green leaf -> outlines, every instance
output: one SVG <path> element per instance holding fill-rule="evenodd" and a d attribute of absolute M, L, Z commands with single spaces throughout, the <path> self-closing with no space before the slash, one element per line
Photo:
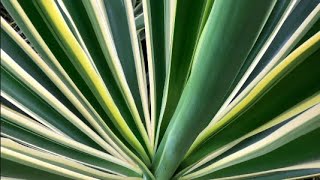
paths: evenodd
<path fill-rule="evenodd" d="M 162 138 L 172 117 L 172 116 L 175 111 L 183 90 L 186 84 L 192 64 L 196 46 L 201 33 L 201 24 L 205 23 L 205 17 L 203 17 L 204 10 L 209 6 L 209 10 L 212 2 L 203 1 L 196 3 L 193 1 L 175 1 L 166 1 L 165 12 L 166 12 L 165 16 L 169 19 L 166 28 L 166 40 L 170 41 L 166 43 L 167 74 L 166 78 L 163 102 L 157 129 L 157 141 Z"/>
<path fill-rule="evenodd" d="M 38 179 L 45 177 L 57 179 L 165 179 L 290 179 L 316 176 L 320 174 L 319 149 L 313 146 L 319 138 L 320 106 L 319 64 L 320 48 L 320 5 L 318 0 L 303 1 L 289 0 L 256 1 L 210 0 L 199 1 L 183 0 L 8 0 L 1 0 L 1 160 L 14 169 L 5 168 L 6 174 L 1 173 L 1 179 L 23 178 Z"/>
<path fill-rule="evenodd" d="M 165 136 L 161 143 L 162 148 L 157 154 L 159 160 L 155 162 L 155 177 L 161 179 L 166 179 L 172 175 L 177 168 L 194 139 L 209 122 L 218 109 L 222 104 L 227 90 L 235 77 L 236 73 L 248 54 L 259 34 L 274 5 L 274 1 L 255 2 L 249 1 L 215 1 L 206 25 L 201 35 L 195 54 L 193 67 L 189 78 Z M 245 37 L 241 36 L 244 32 L 247 36 Z M 235 12 L 238 16 L 232 16 Z M 229 51 L 233 53 L 223 53 Z"/>
<path fill-rule="evenodd" d="M 224 177 L 235 173 L 239 174 L 248 173 L 255 171 L 260 171 L 267 170 L 289 166 L 295 165 L 299 162 L 306 162 L 316 160 L 320 158 L 318 154 L 319 148 L 315 147 L 316 139 L 319 135 L 319 118 L 315 119 L 317 124 L 314 124 L 312 128 L 315 129 L 314 130 L 274 150 L 259 157 L 230 167 L 220 171 L 220 172 L 209 174 L 208 176 L 204 176 L 201 178 L 214 178 L 215 174 L 221 177 L 222 173 Z M 307 148 L 311 148 L 307 150 L 307 154 L 305 150 Z M 269 148 L 273 148 L 273 146 L 269 146 Z M 309 117 L 305 117 L 306 120 Z M 260 163 L 264 161 L 266 163 Z M 288 133 L 289 138 L 291 137 Z"/>
<path fill-rule="evenodd" d="M 267 64 L 271 61 L 275 61 L 274 58 L 278 60 L 277 64 L 286 57 L 302 37 L 312 26 L 320 16 L 319 11 L 319 7 L 317 7 L 319 3 L 315 1 L 305 2 L 306 1 L 301 1 L 297 3 L 297 4 L 285 21 L 271 45 L 272 48 L 269 48 L 259 62 L 256 67 L 248 78 L 249 79 L 245 82 L 245 86 L 251 82 L 259 72 L 261 72 Z M 310 23 L 307 19 L 311 19 Z M 280 54 L 279 51 L 283 51 Z M 314 18 L 309 18 L 312 17 Z"/>
<path fill-rule="evenodd" d="M 143 13 L 145 24 L 145 33 L 146 47 L 147 57 L 146 55 L 147 63 L 148 74 L 149 84 L 150 114 L 151 128 L 156 129 L 158 123 L 158 119 L 160 112 L 163 95 L 164 84 L 166 75 L 166 70 L 165 47 L 165 31 L 164 27 L 165 23 L 164 18 L 164 3 L 160 1 L 152 0 L 142 0 Z M 156 138 L 152 140 L 155 145 L 154 152 L 156 149 L 157 143 Z M 154 134 L 156 131 L 154 129 Z"/>
<path fill-rule="evenodd" d="M 122 175 L 115 175 L 110 173 L 106 173 L 84 165 L 66 158 L 58 155 L 50 154 L 46 152 L 44 152 L 40 149 L 27 147 L 7 138 L 1 138 L 2 143 L 2 147 L 15 153 L 19 153 L 26 156 L 42 161 L 51 165 L 57 166 L 63 168 L 72 172 L 82 174 L 85 176 L 100 179 L 119 179 L 124 178 L 120 176 Z"/>
<path fill-rule="evenodd" d="M 86 157 L 94 156 L 93 160 L 99 158 L 101 163 L 103 163 L 103 167 L 109 170 L 114 171 L 120 173 L 130 173 L 130 170 L 136 171 L 132 166 L 110 155 L 98 150 L 77 142 L 73 140 L 63 136 L 57 134 L 57 133 L 50 131 L 32 120 L 14 111 L 7 108 L 8 107 L 1 106 L 2 116 L 2 124 L 4 124 L 4 133 L 14 137 L 20 136 L 20 138 L 22 133 L 26 141 L 37 146 L 43 147 L 45 149 L 52 150 L 53 152 L 57 151 L 68 157 L 74 158 L 82 160 Z M 50 145 L 50 142 L 44 141 L 40 138 L 33 138 L 39 136 L 54 142 L 53 146 L 44 146 L 46 145 Z M 26 132 L 25 130 L 19 133 L 12 130 L 17 129 L 17 125 L 29 131 Z M 61 146 L 57 146 L 56 144 L 59 144 L 70 149 L 65 150 L 61 150 Z M 82 162 L 92 163 L 92 158 L 85 160 Z M 80 151 L 80 154 L 76 152 L 72 153 L 71 149 L 76 151 Z M 80 156 L 81 153 L 85 153 L 84 157 Z M 31 130 L 33 134 L 29 134 Z M 100 162 L 98 160 L 95 164 Z M 45 144 L 39 144 L 44 142 Z M 5 123 L 8 121 L 10 123 Z M 14 124 L 15 126 L 11 125 Z"/>
<path fill-rule="evenodd" d="M 22 85 L 22 83 L 18 81 L 4 69 L 1 67 L 1 95 L 3 96 L 8 100 L 12 102 L 17 102 L 21 106 L 27 109 L 36 115 L 35 119 L 40 119 L 40 122 L 45 122 L 45 124 L 56 129 L 63 134 L 67 136 L 80 142 L 96 148 L 100 149 L 99 146 L 77 128 L 73 124 L 67 120 L 39 97 L 33 93 L 28 89 Z M 33 116 L 32 114 L 29 115 Z"/>
<path fill-rule="evenodd" d="M 115 152 L 113 148 L 107 143 L 90 128 L 84 123 L 73 113 L 68 109 L 47 90 L 26 72 L 8 56 L 5 52 L 1 50 L 1 66 L 5 67 L 5 69 L 11 72 L 17 78 L 21 81 L 29 88 L 39 96 L 53 108 L 80 130 L 108 152 Z"/>
<path fill-rule="evenodd" d="M 116 142 L 116 144 L 120 146 L 126 153 L 131 158 L 144 169 L 148 171 L 143 163 L 128 149 L 123 145 L 123 143 L 118 140 L 119 136 L 118 137 L 111 132 L 109 131 L 111 138 Z M 10 7 L 8 8 L 13 11 L 13 15 L 17 12 L 21 14 L 23 11 L 21 13 L 21 8 L 17 2 L 13 1 L 12 2 L 6 1 L 6 5 Z M 34 4 L 30 3 L 28 4 L 24 4 L 24 8 L 28 10 L 30 10 L 28 15 L 32 15 L 33 19 L 34 20 L 41 16 L 33 13 L 38 12 L 31 9 L 29 8 Z M 46 24 L 36 24 L 42 21 L 39 18 L 38 20 L 33 22 L 33 24 L 39 25 L 37 26 L 42 28 L 38 29 L 42 31 L 42 33 L 47 33 L 51 31 L 49 30 L 44 30 L 46 26 Z M 33 32 L 28 34 L 32 37 L 36 37 L 34 36 L 38 34 L 37 33 L 34 29 L 31 28 L 35 28 L 29 23 L 27 27 L 25 28 L 26 32 L 30 32 L 29 29 L 33 30 Z M 24 20 L 19 22 L 22 24 L 22 28 L 28 20 L 25 15 L 22 15 L 16 14 L 16 19 L 23 18 L 24 18 Z M 63 52 L 63 50 L 58 46 L 57 46 L 53 43 L 53 49 L 50 50 L 62 50 L 59 52 Z M 90 99 L 90 104 L 94 98 L 92 100 L 93 95 L 88 94 L 86 91 L 85 96 L 85 97 Z M 77 77 L 79 77 L 79 75 L 77 75 L 71 74 L 76 78 L 72 80 L 76 80 L 78 87 L 79 85 L 78 81 L 82 79 Z M 46 35 L 45 36 L 43 36 L 47 38 L 51 36 L 53 41 L 47 41 L 49 42 L 54 42 L 55 38 L 50 33 Z M 85 84 L 81 84 L 80 82 L 81 91 L 85 90 Z M 96 110 L 99 110 L 99 104 L 97 107 L 97 103 L 93 103 Z M 64 57 L 60 56 L 59 60 L 69 58 L 65 56 Z M 68 71 L 69 70 L 73 68 L 72 64 L 71 66 L 67 67 Z M 56 51 L 55 55 L 61 55 L 61 53 L 57 52 Z M 101 116 L 105 119 L 109 119 L 104 116 Z M 25 1 L 24 1 L 21 3 L 29 3 Z M 34 42 L 39 42 L 39 38 L 38 40 Z M 68 61 L 61 61 L 63 63 Z M 101 111 L 99 111 L 100 116 L 101 115 Z M 108 124 L 109 126 L 113 124 Z M 10 5 L 14 5 L 13 7 Z M 41 48 L 45 48 L 40 46 Z M 14 4 L 9 4 L 12 3 Z M 20 12 L 19 10 L 20 7 Z"/>
<path fill-rule="evenodd" d="M 274 69 L 261 81 L 254 88 L 240 103 L 218 122 L 209 126 L 201 133 L 192 146 L 188 154 L 192 153 L 204 141 L 209 147 L 203 149 L 206 153 L 199 151 L 192 156 L 200 155 L 201 153 L 205 154 L 220 147 L 227 142 L 229 142 L 240 136 L 245 134 L 262 125 L 302 100 L 312 95 L 320 90 L 319 84 L 317 83 L 319 80 L 315 78 L 320 72 L 316 67 L 320 64 L 317 60 L 320 52 L 318 49 L 320 44 L 319 39 L 320 35 L 319 33 L 315 35 L 302 45 Z M 222 133 L 224 138 L 220 139 L 217 143 L 212 143 L 217 136 L 221 137 Z M 299 83 L 301 84 L 300 88 L 296 88 L 295 83 Z M 239 131 L 233 131 L 236 126 Z M 293 90 L 288 93 L 287 88 Z M 239 128 L 239 124 L 241 124 L 241 128 Z M 224 130 L 220 131 L 222 127 Z"/>
<path fill-rule="evenodd" d="M 113 74 L 116 78 L 117 83 L 126 99 L 126 102 L 133 116 L 135 122 L 146 146 L 150 156 L 152 156 L 153 153 L 151 149 L 152 148 L 146 131 L 143 125 L 133 98 L 126 80 L 124 72 L 121 65 L 120 58 L 118 56 L 115 45 L 112 40 L 113 36 L 112 36 L 110 27 L 107 22 L 101 21 L 101 18 L 107 18 L 107 15 L 101 2 L 97 4 L 93 2 L 89 1 L 83 1 L 85 7 L 90 19 L 91 23 L 92 23 L 100 45 L 106 51 L 103 51 L 104 55 Z M 131 140 L 131 144 L 137 149 L 139 149 L 140 153 L 147 164 L 149 164 L 150 159 L 142 151 L 144 150 L 141 144 L 137 144 L 136 140 Z M 122 130 L 120 131 L 124 134 L 129 134 L 128 127 L 126 131 Z M 102 12 L 103 16 L 100 16 Z M 134 141 L 135 145 L 132 143 Z M 130 138 L 133 139 L 133 137 Z"/>
<path fill-rule="evenodd" d="M 15 60 L 20 60 L 18 62 L 31 76 L 35 77 L 36 74 L 38 78 L 39 76 L 34 72 L 38 72 L 38 74 L 42 75 L 41 78 L 46 77 L 45 75 L 40 74 L 42 70 L 57 86 L 67 97 L 72 103 L 81 113 L 105 140 L 120 152 L 122 156 L 129 160 L 125 153 L 111 140 L 108 134 L 113 134 L 107 126 L 102 119 L 93 108 L 80 93 L 70 90 L 72 87 L 66 85 L 59 77 L 57 73 L 53 72 L 43 60 L 28 46 L 26 42 L 23 41 L 21 37 L 14 32 L 7 23 L 3 21 L 1 22 L 3 30 L 2 38 L 5 47 L 3 49 L 7 52 L 12 52 L 10 55 L 13 55 Z M 52 93 L 54 85 L 51 84 L 50 80 L 45 81 L 40 81 L 40 85 L 45 85 L 44 87 Z M 64 104 L 66 104 L 66 97 L 62 96 L 62 102 L 60 97 L 59 100 Z M 30 67 L 34 69 L 28 69 L 30 65 L 33 65 L 32 61 L 39 66 L 41 70 L 34 65 Z M 74 113 L 75 108 L 73 107 L 71 109 Z M 24 54 L 21 48 L 27 53 L 25 54 Z M 8 35 L 12 37 L 13 39 L 9 38 Z M 12 51 L 18 52 L 20 53 L 14 53 Z M 26 56 L 28 54 L 31 59 Z M 39 82 L 39 78 L 35 79 Z M 20 48 L 16 46 L 19 44 Z M 57 97 L 55 93 L 52 94 Z M 15 56 L 18 54 L 20 56 Z M 70 109 L 70 104 L 68 107 Z M 9 34 L 3 33 L 6 32 Z M 79 117 L 79 114 L 76 115 Z M 28 62 L 27 64 L 24 62 Z M 53 91 L 57 92 L 57 90 Z M 11 41 L 14 40 L 15 42 Z"/>
<path fill-rule="evenodd" d="M 274 150 L 287 145 L 287 143 L 304 136 L 310 132 L 317 131 L 320 126 L 320 115 L 319 111 L 320 105 L 318 104 L 304 112 L 299 115 L 290 121 L 273 132 L 265 134 L 261 134 L 262 138 L 257 135 L 257 140 L 253 140 L 253 142 L 249 142 L 249 144 L 238 151 L 211 164 L 206 167 L 191 173 L 185 176 L 184 179 L 197 178 L 209 174 L 227 167 L 259 157 L 270 152 L 272 153 Z M 297 159 L 299 158 L 292 157 L 292 159 Z"/>
<path fill-rule="evenodd" d="M 46 179 L 51 180 L 61 179 L 62 180 L 71 180 L 70 178 L 64 177 L 58 174 L 54 174 L 35 168 L 31 167 L 18 163 L 2 158 L 1 159 L 1 178 L 5 179 L 4 177 L 10 178 L 29 179 L 40 180 L 44 178 L 42 177 L 46 177 Z"/>
<path fill-rule="evenodd" d="M 230 94 L 228 98 L 225 101 L 223 105 L 220 109 L 215 118 L 219 117 L 219 113 L 221 113 L 240 92 L 239 90 L 245 82 L 248 77 L 262 58 L 267 50 L 273 48 L 272 43 L 277 36 L 279 31 L 283 26 L 287 18 L 294 8 L 297 3 L 296 1 L 291 1 L 286 0 L 282 1 L 277 1 L 270 15 L 253 47 L 250 52 L 231 86 L 228 91 Z M 216 120 L 211 120 L 214 121 Z"/>
<path fill-rule="evenodd" d="M 219 178 L 216 179 L 222 179 L 226 180 L 231 179 L 242 179 L 253 178 L 259 180 L 263 180 L 268 179 L 266 180 L 281 179 L 290 179 L 288 178 L 296 179 L 300 179 L 310 177 L 315 177 L 320 173 L 319 162 L 319 161 L 315 160 L 317 161 L 313 161 L 287 167 L 269 170 L 267 171 L 259 171 L 254 173 L 244 174 Z"/>
<path fill-rule="evenodd" d="M 271 70 L 287 56 L 293 49 L 300 40 L 316 22 L 320 15 L 319 10 L 320 8 L 314 0 L 312 3 L 306 3 L 301 1 L 299 5 L 294 5 L 298 2 L 293 3 L 289 6 L 294 8 L 287 18 L 283 19 L 285 20 L 279 31 L 272 41 L 268 48 L 264 50 L 263 54 L 259 54 L 258 59 L 254 60 L 256 62 L 251 65 L 249 73 L 246 73 L 235 89 L 231 97 L 227 100 L 228 104 L 232 99 L 232 103 L 224 110 L 222 114 L 226 114 L 231 108 L 242 100 L 243 96 L 245 96 L 255 85 L 258 82 Z M 300 23 L 297 23 L 297 16 L 299 16 Z M 308 36 L 310 37 L 316 33 L 314 33 Z M 308 38 L 303 41 L 304 43 Z"/>
<path fill-rule="evenodd" d="M 210 162 L 215 161 L 219 156 L 219 160 L 222 157 L 228 156 L 229 153 L 224 153 L 228 151 L 232 152 L 236 149 L 242 148 L 245 146 L 239 146 L 239 148 L 233 148 L 240 143 L 264 131 L 270 131 L 267 129 L 275 129 L 275 127 L 280 125 L 296 116 L 304 111 L 317 104 L 320 103 L 320 95 L 318 91 L 316 94 L 312 96 L 301 102 L 275 118 L 271 120 L 267 123 L 259 127 L 243 136 L 242 136 L 222 147 L 212 151 L 206 156 L 204 152 L 209 152 L 213 146 L 208 145 L 203 148 L 199 148 L 200 153 L 197 152 L 193 153 L 182 162 L 179 168 L 181 170 L 184 166 L 188 166 L 182 170 L 178 173 L 177 173 L 176 177 L 178 177 L 199 167 Z M 196 163 L 193 164 L 189 163 L 196 160 L 194 159 L 201 159 L 198 157 L 205 157 Z M 217 144 L 216 141 L 212 143 Z M 211 139 L 207 140 L 211 142 Z M 191 164 L 189 166 L 186 164 Z M 228 129 L 228 127 L 225 128 Z"/>
<path fill-rule="evenodd" d="M 139 134 L 129 110 L 124 99 L 121 94 L 120 90 L 117 86 L 116 80 L 113 77 L 112 73 L 104 57 L 103 52 L 100 46 L 92 26 L 87 25 L 91 23 L 82 3 L 75 3 L 72 1 L 64 1 L 64 5 L 65 5 L 74 22 L 83 38 L 84 43 L 88 49 L 89 54 L 93 61 L 96 68 L 103 80 L 120 112 L 126 122 L 130 127 L 139 140 L 142 141 Z M 109 126 L 115 133 L 118 131 L 109 125 Z M 109 120 L 109 117 L 104 117 L 105 121 Z M 121 136 L 118 132 L 116 135 Z M 137 150 L 131 149 L 135 152 Z"/>
<path fill-rule="evenodd" d="M 89 151 L 85 151 L 81 149 L 72 148 L 72 146 L 68 145 L 64 145 L 56 141 L 53 141 L 40 134 L 35 133 L 27 129 L 21 127 L 15 124 L 8 122 L 6 119 L 2 119 L 2 136 L 15 140 L 22 144 L 26 144 L 34 148 L 39 149 L 45 150 L 54 153 L 59 154 L 59 156 L 65 157 L 70 159 L 81 163 L 90 167 L 98 169 L 102 171 L 113 172 L 113 173 L 118 172 L 130 176 L 141 176 L 140 171 L 136 169 L 133 171 L 122 167 L 118 168 L 114 165 L 105 159 L 101 155 L 99 156 L 89 153 Z"/>
<path fill-rule="evenodd" d="M 121 132 L 125 135 L 131 145 L 135 147 L 142 156 L 147 163 L 149 161 L 147 155 L 144 150 L 142 146 L 136 138 L 124 120 L 114 102 L 107 88 L 103 82 L 101 78 L 95 71 L 88 58 L 77 42 L 60 15 L 56 6 L 53 2 L 49 1 L 37 1 L 36 3 L 39 8 L 42 12 L 43 18 L 45 18 L 48 23 L 48 21 L 52 24 L 48 24 L 56 37 L 62 45 L 64 50 L 73 61 L 74 64 L 85 80 L 88 84 L 102 106 L 108 114 L 118 127 Z"/>

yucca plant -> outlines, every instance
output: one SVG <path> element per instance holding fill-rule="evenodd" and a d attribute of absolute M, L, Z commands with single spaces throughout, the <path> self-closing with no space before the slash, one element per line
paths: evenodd
<path fill-rule="evenodd" d="M 40 179 L 171 179 L 277 179 L 314 177 L 320 174 L 320 0 L 106 0 L 1 0 L 2 5 L 1 30 L 1 178 Z"/>

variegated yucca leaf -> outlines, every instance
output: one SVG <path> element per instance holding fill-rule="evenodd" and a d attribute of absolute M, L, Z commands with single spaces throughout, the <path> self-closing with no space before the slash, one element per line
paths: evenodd
<path fill-rule="evenodd" d="M 314 0 L 96 0 L 1 0 L 1 179 L 160 179 L 293 179 L 320 176 L 320 0 Z"/>

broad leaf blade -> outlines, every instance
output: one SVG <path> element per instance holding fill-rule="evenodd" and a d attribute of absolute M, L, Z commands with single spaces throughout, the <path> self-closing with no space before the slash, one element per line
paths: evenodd
<path fill-rule="evenodd" d="M 215 1 L 206 25 L 200 38 L 194 58 L 194 62 L 190 77 L 186 85 L 174 115 L 164 138 L 162 141 L 163 150 L 158 152 L 159 160 L 155 162 L 155 170 L 156 178 L 162 179 L 166 179 L 172 175 L 179 165 L 192 142 L 205 126 L 206 126 L 222 104 L 227 90 L 235 77 L 237 71 L 240 67 L 250 50 L 258 36 L 274 4 L 274 1 L 255 2 L 249 1 Z M 246 37 L 241 36 L 242 33 L 248 34 Z M 231 51 L 234 53 L 223 53 L 226 51 Z M 235 12 L 238 16 L 232 16 Z M 174 151 L 175 155 L 171 155 Z"/>

